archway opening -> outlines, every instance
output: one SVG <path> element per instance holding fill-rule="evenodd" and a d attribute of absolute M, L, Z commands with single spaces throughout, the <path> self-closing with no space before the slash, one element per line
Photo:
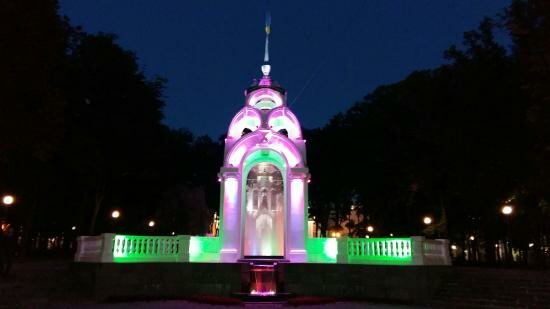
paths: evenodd
<path fill-rule="evenodd" d="M 261 162 L 254 165 L 248 173 L 246 180 L 246 202 L 243 256 L 260 256 L 279 257 L 284 256 L 284 184 L 282 173 L 275 165 L 267 162 Z"/>

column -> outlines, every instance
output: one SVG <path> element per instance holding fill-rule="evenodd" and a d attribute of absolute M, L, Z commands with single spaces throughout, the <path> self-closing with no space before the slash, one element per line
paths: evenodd
<path fill-rule="evenodd" d="M 306 207 L 307 197 L 307 182 L 308 172 L 307 168 L 292 168 L 288 176 L 289 195 L 287 198 L 288 203 L 287 212 L 287 245 L 286 243 L 287 258 L 292 262 L 307 262 L 307 253 L 305 249 L 305 244 L 307 233 L 307 211 Z"/>
<path fill-rule="evenodd" d="M 222 176 L 222 208 L 220 222 L 220 234 L 222 245 L 220 255 L 220 262 L 236 262 L 240 257 L 240 243 L 241 227 L 240 196 L 241 192 L 240 183 L 240 176 L 237 168 L 222 168 L 220 173 Z"/>

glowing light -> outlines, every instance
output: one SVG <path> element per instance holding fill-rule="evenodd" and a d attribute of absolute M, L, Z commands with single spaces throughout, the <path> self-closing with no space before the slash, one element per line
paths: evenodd
<path fill-rule="evenodd" d="M 475 240 L 475 237 L 473 235 L 469 237 L 470 242 L 471 241 Z"/>
<path fill-rule="evenodd" d="M 171 235 L 175 235 L 175 232 L 172 232 Z"/>
<path fill-rule="evenodd" d="M 500 246 L 497 244 L 494 245 L 496 249 L 497 248 Z"/>
<path fill-rule="evenodd" d="M 451 245 L 451 249 L 454 251 L 455 250 L 457 250 L 457 246 L 455 245 Z"/>
<path fill-rule="evenodd" d="M 532 248 L 534 245 L 534 243 L 529 243 L 528 246 L 530 248 Z"/>
<path fill-rule="evenodd" d="M 264 76 L 266 76 L 270 74 L 271 66 L 269 64 L 265 64 L 261 66 L 261 70 Z"/>
<path fill-rule="evenodd" d="M 296 178 L 298 179 L 292 179 L 291 184 L 291 201 L 292 213 L 299 213 L 304 202 L 304 195 L 303 197 L 304 189 L 304 184 L 302 179 Z"/>
<path fill-rule="evenodd" d="M 366 235 L 365 238 L 370 238 L 370 236 L 368 235 Z"/>
<path fill-rule="evenodd" d="M 226 193 L 226 198 L 225 205 L 229 205 L 233 207 L 235 206 L 233 201 L 236 201 L 238 190 L 238 183 L 237 179 L 233 178 L 227 178 L 224 183 L 225 187 L 224 189 Z"/>
<path fill-rule="evenodd" d="M 148 223 L 148 226 L 152 228 L 153 227 L 154 227 L 156 223 L 155 222 L 154 220 L 150 220 Z"/>
<path fill-rule="evenodd" d="M 76 226 L 72 226 L 71 229 L 71 230 L 75 231 L 73 230 L 76 230 Z"/>
<path fill-rule="evenodd" d="M 427 225 L 431 224 L 433 221 L 431 217 L 429 216 L 425 216 L 423 219 L 423 223 Z"/>
<path fill-rule="evenodd" d="M 501 210 L 502 214 L 507 215 L 509 215 L 513 213 L 513 207 L 509 205 L 506 205 L 501 208 Z"/>
<path fill-rule="evenodd" d="M 325 256 L 329 258 L 330 259 L 336 259 L 338 252 L 337 240 L 334 238 L 330 238 L 325 242 L 323 251 L 324 251 Z"/>
<path fill-rule="evenodd" d="M 215 262 L 219 261 L 220 257 L 220 252 L 228 252 L 235 253 L 237 249 L 227 249 L 221 250 L 220 238 L 216 237 L 211 237 L 191 236 L 189 242 L 189 262 Z"/>
<path fill-rule="evenodd" d="M 390 237 L 393 237 L 395 235 L 392 233 L 390 233 Z"/>
<path fill-rule="evenodd" d="M 367 230 L 370 234 L 371 233 L 374 231 L 374 227 L 370 225 L 368 227 L 367 225 Z"/>
<path fill-rule="evenodd" d="M 12 205 L 15 201 L 15 200 L 14 196 L 10 195 L 4 195 L 2 199 L 2 203 L 5 205 Z"/>
<path fill-rule="evenodd" d="M 276 292 L 274 291 L 266 291 L 264 292 L 253 290 L 249 293 L 252 295 L 261 296 L 272 296 L 276 294 Z"/>
<path fill-rule="evenodd" d="M 114 219 L 118 219 L 119 218 L 121 214 L 119 210 L 113 210 L 111 213 L 111 217 Z"/>
<path fill-rule="evenodd" d="M 196 257 L 197 256 L 201 253 L 201 246 L 200 239 L 193 237 L 191 237 L 189 243 L 189 255 L 192 256 Z"/>

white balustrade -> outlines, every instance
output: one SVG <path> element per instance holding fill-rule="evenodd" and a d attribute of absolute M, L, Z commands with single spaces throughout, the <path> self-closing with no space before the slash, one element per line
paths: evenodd
<path fill-rule="evenodd" d="M 75 257 L 75 262 L 93 262 L 98 263 L 121 262 L 220 262 L 221 243 L 219 237 L 203 237 L 182 235 L 174 236 L 142 236 L 103 234 L 98 236 L 84 236 L 78 237 L 78 245 Z M 307 245 L 308 262 L 319 263 L 339 263 L 362 264 L 395 265 L 450 265 L 451 261 L 449 249 L 449 241 L 445 239 L 430 240 L 420 236 L 406 238 L 307 238 Z"/>
<path fill-rule="evenodd" d="M 342 238 L 338 241 L 347 246 L 347 251 L 342 252 L 347 254 L 347 263 L 374 264 L 410 264 L 412 259 L 411 250 L 411 238 Z M 339 258 L 339 262 L 343 260 Z"/>
<path fill-rule="evenodd" d="M 112 255 L 115 262 L 175 262 L 184 260 L 188 260 L 189 236 L 177 235 L 179 236 L 142 236 L 116 235 L 114 238 L 113 251 Z"/>

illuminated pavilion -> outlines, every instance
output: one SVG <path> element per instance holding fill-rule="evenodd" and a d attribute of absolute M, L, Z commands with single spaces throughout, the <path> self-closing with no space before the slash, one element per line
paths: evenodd
<path fill-rule="evenodd" d="M 245 91 L 244 105 L 231 120 L 225 141 L 223 164 L 218 175 L 221 187 L 220 202 L 219 234 L 214 236 L 194 236 L 188 235 L 156 236 L 126 235 L 107 233 L 95 236 L 79 236 L 75 258 L 78 271 L 93 279 L 94 295 L 99 298 L 125 295 L 188 296 L 194 293 L 237 294 L 246 297 L 286 297 L 290 285 L 293 292 L 309 295 L 370 297 L 378 298 L 385 294 L 389 299 L 405 300 L 426 298 L 439 285 L 441 275 L 448 271 L 439 268 L 391 267 L 401 266 L 450 265 L 449 240 L 430 240 L 420 236 L 375 238 L 316 237 L 308 232 L 308 185 L 310 177 L 306 162 L 306 149 L 299 121 L 287 105 L 287 92 L 272 80 L 268 49 L 270 22 L 267 17 L 264 63 L 261 67 L 262 77 Z M 360 288 L 351 294 L 342 285 L 350 280 Z M 417 282 L 402 280 L 403 276 L 421 279 Z M 346 279 L 341 283 L 332 279 L 335 275 Z M 389 268 L 377 268 L 370 265 L 390 265 Z M 366 264 L 361 266 L 348 266 L 335 264 Z M 396 291 L 388 296 L 382 291 Z M 83 263 L 94 263 L 98 265 L 90 267 Z M 312 282 L 309 277 L 318 279 Z"/>
<path fill-rule="evenodd" d="M 306 164 L 306 148 L 298 119 L 286 105 L 286 91 L 274 82 L 270 76 L 270 65 L 266 63 L 262 67 L 263 77 L 246 90 L 244 107 L 233 117 L 225 141 L 225 158 L 220 173 L 222 203 L 221 212 L 220 235 L 222 245 L 220 259 L 224 262 L 233 262 L 246 257 L 261 257 L 284 258 L 292 262 L 306 262 L 307 258 L 305 245 L 307 234 L 307 185 L 309 176 Z"/>
<path fill-rule="evenodd" d="M 225 141 L 224 160 L 218 176 L 221 185 L 219 235 L 213 237 L 184 235 L 168 236 L 143 236 L 106 233 L 98 236 L 79 236 L 75 261 L 105 263 L 180 262 L 237 263 L 255 260 L 264 260 L 295 263 L 336 263 L 400 265 L 450 265 L 448 240 L 429 240 L 419 236 L 408 237 L 364 238 L 332 237 L 328 238 L 314 237 L 308 233 L 308 192 L 309 174 L 306 162 L 306 149 L 299 121 L 287 105 L 287 95 L 286 90 L 272 80 L 269 53 L 270 15 L 266 19 L 265 52 L 261 78 L 245 90 L 244 105 L 231 120 Z"/>

